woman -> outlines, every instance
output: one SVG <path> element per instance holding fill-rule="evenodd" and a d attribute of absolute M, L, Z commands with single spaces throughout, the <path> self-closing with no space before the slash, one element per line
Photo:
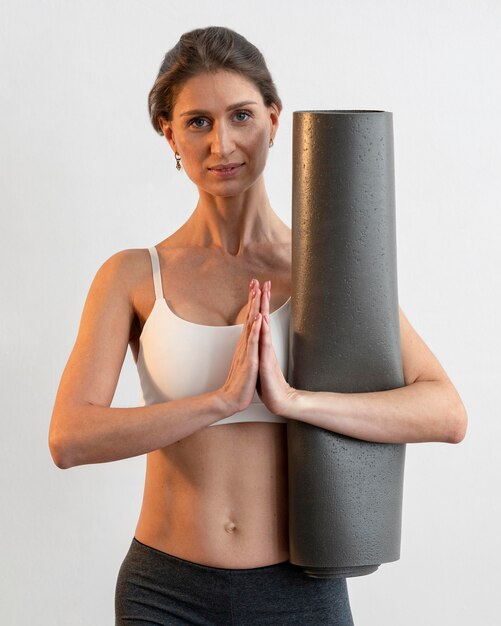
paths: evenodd
<path fill-rule="evenodd" d="M 51 422 L 50 447 L 55 463 L 62 469 L 81 464 L 106 462 L 148 453 L 143 504 L 135 535 L 118 577 L 116 593 L 116 624 L 353 624 L 345 579 L 310 579 L 288 561 L 286 439 L 286 418 L 302 420 L 351 437 L 383 442 L 462 441 L 466 427 L 466 413 L 459 396 L 439 363 L 400 311 L 402 357 L 406 387 L 382 392 L 350 394 L 304 391 L 291 388 L 285 378 L 290 300 L 291 231 L 271 209 L 262 174 L 278 128 L 281 103 L 261 53 L 243 37 L 225 28 L 211 27 L 186 33 L 166 55 L 148 100 L 153 127 L 166 138 L 174 153 L 176 168 L 183 169 L 200 191 L 195 211 L 181 228 L 149 250 L 127 250 L 110 257 L 98 271 L 88 294 L 76 343 L 62 377 Z M 109 408 L 129 343 L 136 359 L 145 403 L 139 408 Z"/>

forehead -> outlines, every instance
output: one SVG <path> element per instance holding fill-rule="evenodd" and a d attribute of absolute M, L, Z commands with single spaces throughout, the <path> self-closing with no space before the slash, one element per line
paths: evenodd
<path fill-rule="evenodd" d="M 205 109 L 225 109 L 230 104 L 241 101 L 255 101 L 257 105 L 264 106 L 264 102 L 260 92 L 256 85 L 248 79 L 234 72 L 224 71 L 219 71 L 215 73 L 203 73 L 189 79 L 181 88 L 176 98 L 174 108 L 174 115 L 181 114 L 185 110 L 199 107 Z"/>

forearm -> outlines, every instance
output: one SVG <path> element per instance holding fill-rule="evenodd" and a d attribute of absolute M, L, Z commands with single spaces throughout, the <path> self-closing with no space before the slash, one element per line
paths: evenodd
<path fill-rule="evenodd" d="M 285 416 L 312 424 L 337 433 L 372 442 L 399 443 L 410 443 L 430 441 L 457 443 L 461 441 L 464 436 L 467 418 L 465 408 L 453 386 L 445 381 L 419 381 L 412 384 L 392 390 L 363 393 L 338 393 L 334 392 L 294 390 L 290 401 L 287 406 Z"/>
<path fill-rule="evenodd" d="M 88 404 L 68 409 L 65 418 L 53 416 L 49 438 L 49 445 L 54 462 L 63 469 L 78 465 L 107 462 L 141 455 L 169 445 L 186 437 L 216 421 L 234 413 L 220 392 L 216 391 L 195 396 L 142 407 L 126 408 L 113 408 Z"/>

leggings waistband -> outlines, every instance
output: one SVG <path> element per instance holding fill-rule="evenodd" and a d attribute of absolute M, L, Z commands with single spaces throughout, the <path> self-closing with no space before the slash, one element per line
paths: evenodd
<path fill-rule="evenodd" d="M 302 568 L 287 561 L 255 568 L 237 569 L 219 568 L 195 563 L 156 549 L 133 538 L 128 552 L 120 568 L 115 596 L 116 626 L 131 626 L 148 623 L 157 625 L 246 626 L 253 624 L 276 626 L 315 626 L 319 624 L 335 626 L 353 626 L 346 579 L 314 579 L 303 573 Z"/>
<path fill-rule="evenodd" d="M 273 569 L 282 569 L 291 567 L 301 569 L 287 560 L 277 563 L 265 566 L 260 566 L 252 568 L 223 568 L 211 566 L 190 561 L 158 549 L 143 543 L 133 536 L 132 544 L 137 544 L 142 550 L 153 551 L 160 558 L 165 558 L 180 566 L 187 566 L 216 573 L 228 572 L 235 573 L 256 573 L 256 574 Z"/>

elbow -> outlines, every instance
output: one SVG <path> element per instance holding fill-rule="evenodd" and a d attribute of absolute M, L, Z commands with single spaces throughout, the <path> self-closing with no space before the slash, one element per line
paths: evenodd
<path fill-rule="evenodd" d="M 468 418 L 466 410 L 459 396 L 454 403 L 454 407 L 451 413 L 450 419 L 448 421 L 448 431 L 446 441 L 447 443 L 458 444 L 462 442 L 466 435 L 468 423 Z"/>
<path fill-rule="evenodd" d="M 79 459 L 79 455 L 81 455 L 81 433 L 82 429 L 77 424 L 75 420 L 72 408 L 66 406 L 62 407 L 55 407 L 52 416 L 48 436 L 48 445 L 51 456 L 54 463 L 59 469 L 68 469 L 80 464 Z"/>
<path fill-rule="evenodd" d="M 77 464 L 73 460 L 72 450 L 70 444 L 65 437 L 51 431 L 49 435 L 49 450 L 54 463 L 59 469 L 68 469 Z"/>

